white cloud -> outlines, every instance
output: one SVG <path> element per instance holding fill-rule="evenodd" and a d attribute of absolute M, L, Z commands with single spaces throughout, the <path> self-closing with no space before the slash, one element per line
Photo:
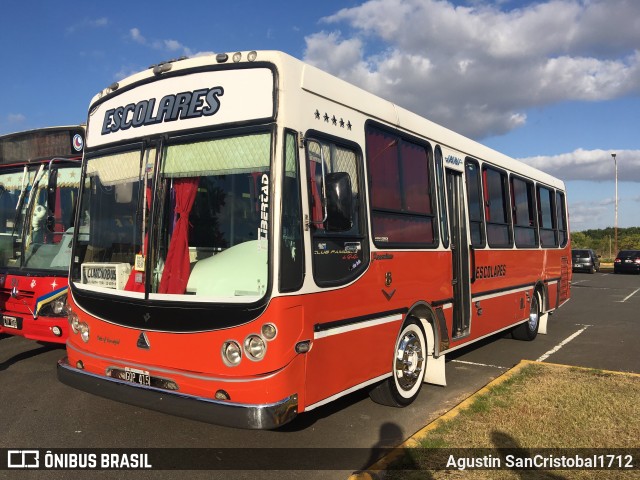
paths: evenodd
<path fill-rule="evenodd" d="M 129 38 L 139 44 L 155 49 L 178 54 L 178 55 L 191 56 L 193 53 L 191 49 L 175 39 L 161 39 L 149 40 L 141 33 L 140 29 L 133 27 L 129 32 Z"/>
<path fill-rule="evenodd" d="M 588 228 L 605 228 L 610 225 L 611 221 L 610 208 L 597 202 L 587 202 L 589 201 L 575 202 L 569 201 L 569 217 L 570 227 L 572 231 L 579 231 Z"/>
<path fill-rule="evenodd" d="M 138 28 L 134 28 L 130 29 L 130 38 L 137 43 L 144 45 L 146 44 L 146 40 L 144 36 L 143 36 Z"/>
<path fill-rule="evenodd" d="M 18 125 L 23 123 L 26 121 L 26 117 L 24 114 L 18 113 L 11 113 L 7 115 L 7 123 L 10 125 Z"/>
<path fill-rule="evenodd" d="M 73 34 L 77 31 L 83 29 L 92 29 L 104 27 L 108 26 L 109 22 L 108 17 L 100 17 L 102 18 L 92 19 L 86 18 L 79 22 L 66 28 L 66 32 L 68 35 Z"/>
<path fill-rule="evenodd" d="M 525 124 L 527 108 L 574 100 L 602 101 L 640 93 L 640 2 L 629 0 L 552 0 L 506 11 L 500 9 L 499 4 L 474 3 L 471 7 L 456 6 L 444 0 L 370 0 L 356 7 L 344 9 L 322 20 L 333 31 L 321 31 L 306 37 L 305 60 L 364 88 L 475 139 L 505 133 Z"/>
<path fill-rule="evenodd" d="M 615 177 L 615 165 L 611 153 L 616 153 L 618 169 L 618 181 L 640 182 L 640 150 L 588 150 L 578 149 L 573 152 L 552 156 L 539 156 L 519 159 L 522 161 L 566 181 L 578 180 L 599 181 L 613 181 Z"/>

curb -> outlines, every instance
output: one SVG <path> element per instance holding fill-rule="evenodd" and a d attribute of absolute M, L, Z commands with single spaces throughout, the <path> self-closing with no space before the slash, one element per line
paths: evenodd
<path fill-rule="evenodd" d="M 354 473 L 349 476 L 347 480 L 377 480 L 381 478 L 384 471 L 388 469 L 389 465 L 399 457 L 404 454 L 404 449 L 413 448 L 419 446 L 421 440 L 425 438 L 429 433 L 437 428 L 442 424 L 458 416 L 460 412 L 468 408 L 475 400 L 479 396 L 489 392 L 490 389 L 504 382 L 519 372 L 525 367 L 532 364 L 569 368 L 574 369 L 594 371 L 594 370 L 613 375 L 623 375 L 636 377 L 640 377 L 640 374 L 629 372 L 624 372 L 605 370 L 588 367 L 581 367 L 569 365 L 527 360 L 521 360 L 519 363 L 472 394 L 450 410 L 428 424 L 392 450 L 375 463 L 367 468 L 367 470 Z"/>

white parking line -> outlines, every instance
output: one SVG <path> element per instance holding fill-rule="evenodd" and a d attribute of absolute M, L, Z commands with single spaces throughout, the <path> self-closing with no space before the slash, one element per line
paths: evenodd
<path fill-rule="evenodd" d="M 621 301 L 617 303 L 623 303 L 634 295 L 639 291 L 640 291 L 640 287 L 633 292 Z"/>
<path fill-rule="evenodd" d="M 564 346 L 585 331 L 591 325 L 585 325 L 584 327 L 568 337 L 552 349 L 547 352 L 537 359 L 538 362 L 542 362 L 548 358 L 548 357 L 557 352 Z"/>
<path fill-rule="evenodd" d="M 452 360 L 452 363 L 459 363 L 477 366 L 489 367 L 493 368 L 502 369 L 507 369 L 507 367 L 497 366 L 498 365 L 485 364 L 473 362 L 458 360 Z"/>

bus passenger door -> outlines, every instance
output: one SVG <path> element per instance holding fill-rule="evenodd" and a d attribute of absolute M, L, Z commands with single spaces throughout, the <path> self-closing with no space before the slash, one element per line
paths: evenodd
<path fill-rule="evenodd" d="M 449 217 L 451 230 L 452 269 L 453 303 L 453 319 L 452 338 L 457 339 L 469 335 L 470 331 L 471 300 L 470 293 L 469 243 L 468 238 L 466 212 L 465 211 L 463 182 L 461 172 L 446 169 L 446 181 Z"/>

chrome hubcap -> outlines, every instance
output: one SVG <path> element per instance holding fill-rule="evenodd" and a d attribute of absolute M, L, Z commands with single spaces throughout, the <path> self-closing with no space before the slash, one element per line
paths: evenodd
<path fill-rule="evenodd" d="M 538 298 L 535 294 L 531 301 L 531 305 L 529 319 L 528 324 L 531 331 L 535 330 L 539 320 L 538 303 Z"/>
<path fill-rule="evenodd" d="M 405 334 L 399 341 L 396 353 L 395 370 L 396 377 L 399 385 L 403 390 L 410 390 L 416 383 L 423 369 L 424 363 L 424 359 L 420 340 L 416 334 L 410 331 Z"/>

